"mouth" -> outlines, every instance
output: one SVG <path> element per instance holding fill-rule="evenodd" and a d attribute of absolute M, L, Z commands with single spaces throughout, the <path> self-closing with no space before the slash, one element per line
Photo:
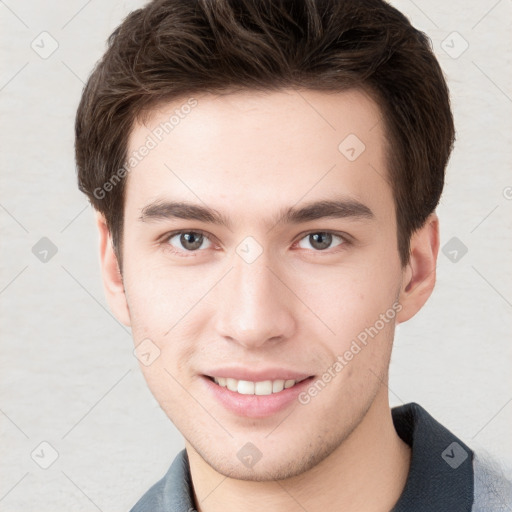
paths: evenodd
<path fill-rule="evenodd" d="M 315 377 L 311 376 L 295 375 L 297 379 L 285 378 L 272 378 L 252 380 L 237 379 L 233 377 L 208 375 L 202 375 L 202 381 L 206 387 L 205 392 L 210 396 L 229 413 L 233 413 L 237 416 L 258 419 L 270 417 L 294 405 L 299 405 L 298 397 L 310 384 Z"/>
<path fill-rule="evenodd" d="M 292 388 L 301 382 L 312 377 L 306 377 L 299 379 L 282 379 L 258 381 L 258 382 L 243 380 L 239 380 L 229 377 L 216 377 L 206 376 L 220 387 L 226 388 L 230 391 L 243 395 L 250 395 L 265 396 L 279 393 L 286 389 Z"/>

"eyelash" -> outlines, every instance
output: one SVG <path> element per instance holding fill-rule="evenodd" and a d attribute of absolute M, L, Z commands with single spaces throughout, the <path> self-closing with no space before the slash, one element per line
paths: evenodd
<path fill-rule="evenodd" d="M 193 230 L 179 230 L 168 233 L 163 236 L 160 242 L 164 247 L 166 251 L 168 251 L 180 257 L 196 257 L 198 253 L 202 253 L 205 249 L 199 249 L 194 251 L 180 250 L 175 249 L 169 242 L 171 238 L 177 235 L 193 233 L 201 235 L 207 239 L 212 243 L 214 243 L 206 232 L 199 229 L 195 229 Z M 328 252 L 330 249 L 320 250 L 309 250 L 309 252 L 321 254 L 326 254 L 331 255 L 341 251 L 352 242 L 346 234 L 338 232 L 326 230 L 315 230 L 304 233 L 302 233 L 294 244 L 298 243 L 305 238 L 313 234 L 329 234 L 340 238 L 342 242 L 334 248 L 338 250 Z"/>

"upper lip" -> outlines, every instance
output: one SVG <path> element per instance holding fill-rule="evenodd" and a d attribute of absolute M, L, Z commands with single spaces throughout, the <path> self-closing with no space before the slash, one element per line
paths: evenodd
<path fill-rule="evenodd" d="M 205 373 L 206 376 L 213 377 L 234 378 L 232 379 L 254 382 L 281 380 L 301 380 L 311 376 L 311 374 L 296 371 L 282 368 L 270 368 L 258 370 L 236 367 L 221 367 L 223 368 L 212 369 Z"/>

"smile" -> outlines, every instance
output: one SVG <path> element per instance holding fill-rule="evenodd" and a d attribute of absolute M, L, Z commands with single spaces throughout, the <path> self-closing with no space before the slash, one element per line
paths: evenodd
<path fill-rule="evenodd" d="M 233 392 L 244 395 L 259 395 L 257 396 L 269 395 L 281 392 L 285 389 L 290 388 L 306 379 L 295 380 L 291 379 L 285 380 L 284 379 L 268 380 L 256 382 L 244 380 L 238 380 L 233 378 L 217 377 L 211 377 L 212 380 L 221 387 L 224 387 Z"/>

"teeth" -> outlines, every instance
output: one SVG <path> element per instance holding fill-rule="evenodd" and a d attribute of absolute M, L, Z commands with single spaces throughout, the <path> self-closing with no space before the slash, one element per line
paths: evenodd
<path fill-rule="evenodd" d="M 275 393 L 282 391 L 284 389 L 284 385 L 285 381 L 283 380 L 276 380 L 272 382 L 272 392 Z"/>
<path fill-rule="evenodd" d="M 238 381 L 234 379 L 230 378 L 226 378 L 226 386 L 230 391 L 234 391 L 237 392 L 238 390 Z M 220 383 L 216 380 L 217 383 L 219 384 Z"/>
<path fill-rule="evenodd" d="M 260 396 L 273 394 L 274 393 L 278 393 L 293 386 L 305 379 L 297 380 L 282 380 L 278 379 L 273 381 L 269 380 L 257 382 L 254 382 L 242 380 L 237 380 L 232 378 L 214 377 L 214 380 L 219 386 L 224 387 L 231 391 L 246 395 L 256 395 Z"/>
<path fill-rule="evenodd" d="M 237 390 L 239 394 L 251 395 L 255 394 L 255 384 L 256 383 L 248 381 L 240 380 L 238 382 L 238 386 Z"/>
<path fill-rule="evenodd" d="M 272 394 L 273 390 L 273 388 L 272 381 L 268 380 L 269 381 L 256 382 L 254 388 L 254 394 L 259 395 L 268 395 Z"/>

